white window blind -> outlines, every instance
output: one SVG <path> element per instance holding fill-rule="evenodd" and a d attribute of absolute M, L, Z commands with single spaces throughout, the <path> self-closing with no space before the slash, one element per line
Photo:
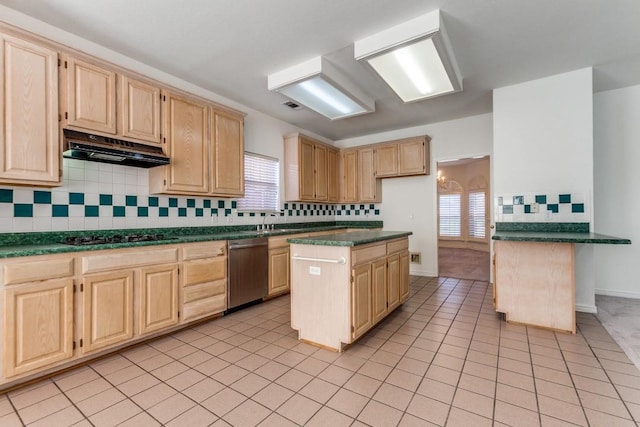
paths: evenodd
<path fill-rule="evenodd" d="M 478 238 L 485 238 L 486 234 L 485 226 L 486 222 L 485 213 L 486 212 L 485 205 L 485 192 L 471 192 L 469 195 L 469 237 Z"/>
<path fill-rule="evenodd" d="M 461 237 L 461 194 L 441 194 L 439 197 L 439 206 L 440 226 L 439 235 L 445 237 Z"/>
<path fill-rule="evenodd" d="M 245 197 L 237 201 L 238 209 L 246 211 L 278 211 L 279 165 L 278 159 L 268 157 L 252 153 L 245 152 L 244 159 L 245 189 Z"/>

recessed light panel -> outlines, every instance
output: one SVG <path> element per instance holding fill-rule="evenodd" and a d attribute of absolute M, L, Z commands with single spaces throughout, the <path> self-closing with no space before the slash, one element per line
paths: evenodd
<path fill-rule="evenodd" d="M 354 55 L 356 59 L 367 62 L 397 94 L 405 102 L 411 102 L 462 90 L 462 85 L 456 63 L 449 47 L 449 43 L 440 18 L 439 10 L 417 17 L 412 20 L 372 35 L 364 39 L 356 41 L 354 45 Z"/>
<path fill-rule="evenodd" d="M 354 116 L 374 111 L 374 101 L 343 76 L 333 65 L 320 56 L 268 76 L 268 84 L 269 90 L 273 90 L 281 93 L 287 97 L 333 120 Z"/>

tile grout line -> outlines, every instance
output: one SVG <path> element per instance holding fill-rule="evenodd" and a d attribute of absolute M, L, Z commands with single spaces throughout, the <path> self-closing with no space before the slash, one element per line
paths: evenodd
<path fill-rule="evenodd" d="M 477 327 L 478 321 L 482 312 L 482 307 L 484 303 L 484 296 L 483 301 L 480 305 L 476 318 L 469 342 L 469 344 L 466 350 L 465 357 L 463 360 L 463 364 L 461 368 L 457 383 L 456 384 L 454 393 L 452 397 L 451 403 L 447 412 L 447 415 L 445 419 L 445 426 L 448 421 L 453 407 L 453 403 L 458 390 L 460 387 L 460 383 L 463 371 L 466 364 L 468 355 L 470 350 L 472 339 L 473 341 L 473 336 Z M 469 288 L 465 297 L 465 301 L 467 299 L 476 281 L 474 280 Z M 464 301 L 460 306 L 461 308 L 464 304 Z M 473 414 L 481 416 L 480 414 L 475 413 Z M 460 311 L 458 309 L 458 314 Z M 451 329 L 450 327 L 448 331 Z"/>

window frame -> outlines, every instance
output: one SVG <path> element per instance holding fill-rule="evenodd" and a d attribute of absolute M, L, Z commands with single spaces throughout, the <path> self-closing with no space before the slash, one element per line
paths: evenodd
<path fill-rule="evenodd" d="M 245 151 L 243 160 L 244 164 L 244 172 L 245 196 L 236 200 L 238 212 L 251 212 L 278 213 L 281 211 L 280 206 L 280 159 L 278 158 L 252 152 Z M 242 200 L 247 199 L 247 188 L 251 188 L 246 185 L 252 182 L 257 182 L 261 184 L 264 184 L 270 188 L 275 189 L 275 196 L 273 209 L 262 206 L 250 206 L 242 207 Z M 265 184 L 264 181 L 258 181 L 254 179 L 248 179 L 247 174 L 254 168 L 247 168 L 247 157 L 261 158 L 275 163 L 275 168 L 272 172 L 276 182 L 267 183 Z"/>
<path fill-rule="evenodd" d="M 453 191 L 449 191 L 438 194 L 438 238 L 445 240 L 460 240 L 464 239 L 463 232 L 462 210 L 463 196 L 463 192 Z M 458 200 L 458 235 L 445 235 L 441 234 L 442 230 L 442 220 L 443 216 L 441 212 L 442 206 L 442 197 L 446 197 L 449 196 L 457 196 Z"/>

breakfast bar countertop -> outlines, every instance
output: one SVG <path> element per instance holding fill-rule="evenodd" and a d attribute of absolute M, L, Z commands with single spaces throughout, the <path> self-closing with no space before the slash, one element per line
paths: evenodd
<path fill-rule="evenodd" d="M 597 233 L 589 232 L 589 223 L 506 223 L 500 222 L 496 224 L 496 231 L 491 240 L 510 241 L 535 242 L 566 243 L 593 244 L 631 244 L 631 240 Z"/>

